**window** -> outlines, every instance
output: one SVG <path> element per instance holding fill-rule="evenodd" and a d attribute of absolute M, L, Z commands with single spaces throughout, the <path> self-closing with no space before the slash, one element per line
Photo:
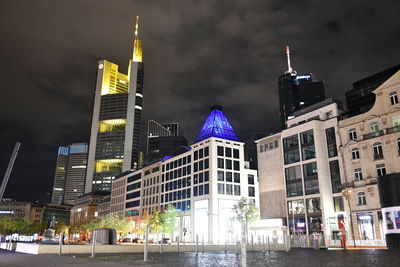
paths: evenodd
<path fill-rule="evenodd" d="M 248 184 L 250 185 L 254 185 L 254 175 L 248 174 Z"/>
<path fill-rule="evenodd" d="M 356 129 L 352 128 L 354 129 L 350 129 L 348 133 L 349 135 L 349 140 L 357 140 L 357 134 Z"/>
<path fill-rule="evenodd" d="M 226 159 L 225 163 L 225 165 L 226 163 L 225 168 L 231 170 L 232 168 L 232 160 L 230 160 Z"/>
<path fill-rule="evenodd" d="M 386 175 L 386 173 L 385 164 L 378 164 L 377 166 L 376 164 L 377 173 L 378 177 L 385 175 Z"/>
<path fill-rule="evenodd" d="M 217 161 L 217 167 L 220 168 L 224 168 L 224 159 L 222 158 L 218 158 Z"/>
<path fill-rule="evenodd" d="M 317 213 L 321 212 L 320 203 L 320 198 L 311 198 L 306 200 L 307 208 L 307 213 Z"/>
<path fill-rule="evenodd" d="M 363 180 L 363 177 L 361 168 L 356 168 L 355 170 L 354 168 L 355 179 L 356 181 L 360 181 Z"/>
<path fill-rule="evenodd" d="M 209 194 L 209 184 L 205 184 L 204 187 L 204 192 L 205 196 L 207 194 Z"/>
<path fill-rule="evenodd" d="M 224 188 L 224 184 L 220 183 L 218 183 L 218 194 L 224 194 L 225 193 Z"/>
<path fill-rule="evenodd" d="M 194 160 L 198 160 L 198 151 L 194 151 Z"/>
<path fill-rule="evenodd" d="M 370 128 L 370 132 L 373 133 L 375 133 L 379 131 L 379 127 L 377 122 L 372 122 L 369 127 Z"/>
<path fill-rule="evenodd" d="M 240 196 L 240 185 L 234 185 L 234 195 L 236 196 Z"/>
<path fill-rule="evenodd" d="M 287 197 L 290 197 L 303 195 L 302 181 L 301 170 L 300 166 L 293 166 L 295 167 L 286 168 L 285 171 L 286 186 L 287 190 Z"/>
<path fill-rule="evenodd" d="M 237 159 L 239 159 L 239 150 L 237 149 L 233 149 L 233 157 Z"/>
<path fill-rule="evenodd" d="M 204 150 L 204 157 L 208 157 L 209 155 L 209 147 L 205 147 Z"/>
<path fill-rule="evenodd" d="M 365 192 L 360 192 L 357 194 L 358 198 L 358 205 L 366 205 L 366 197 Z"/>
<path fill-rule="evenodd" d="M 298 136 L 296 135 L 294 135 L 283 139 L 284 159 L 285 164 L 289 164 L 293 163 L 301 161 L 300 160 L 299 150 L 298 141 Z"/>
<path fill-rule="evenodd" d="M 239 171 L 240 169 L 239 161 L 233 161 L 234 165 L 234 170 Z"/>
<path fill-rule="evenodd" d="M 344 210 L 344 205 L 343 198 L 341 197 L 335 197 L 333 198 L 334 204 L 334 211 L 337 212 L 343 212 Z"/>
<path fill-rule="evenodd" d="M 226 147 L 225 150 L 225 156 L 228 157 L 232 157 L 232 149 L 228 147 Z"/>
<path fill-rule="evenodd" d="M 335 193 L 340 193 L 342 189 L 341 186 L 341 181 L 339 167 L 339 160 L 329 161 L 330 170 L 331 182 L 332 188 L 332 192 Z"/>
<path fill-rule="evenodd" d="M 232 182 L 232 172 L 226 172 L 226 182 Z"/>
<path fill-rule="evenodd" d="M 288 201 L 288 213 L 291 214 L 303 214 L 305 213 L 305 209 L 304 202 L 303 200 L 294 200 L 292 201 Z"/>
<path fill-rule="evenodd" d="M 226 187 L 226 194 L 228 195 L 232 195 L 233 193 L 233 189 L 231 184 L 227 184 Z"/>
<path fill-rule="evenodd" d="M 360 157 L 359 149 L 357 148 L 353 148 L 352 151 L 352 158 L 353 160 L 361 158 Z"/>
<path fill-rule="evenodd" d="M 399 154 L 400 156 L 400 137 L 398 138 L 397 139 L 397 146 Z"/>
<path fill-rule="evenodd" d="M 378 142 L 373 144 L 373 148 L 374 160 L 384 159 L 383 158 L 383 152 L 381 143 Z"/>
<path fill-rule="evenodd" d="M 248 193 L 249 197 L 255 197 L 255 188 L 250 186 L 248 188 Z"/>
<path fill-rule="evenodd" d="M 400 125 L 400 115 L 395 115 L 397 116 L 393 116 L 392 119 L 392 123 L 393 127 L 399 127 Z"/>
<path fill-rule="evenodd" d="M 240 173 L 234 173 L 234 183 L 240 183 Z"/>
<path fill-rule="evenodd" d="M 217 155 L 220 156 L 224 156 L 224 148 L 222 146 L 218 146 L 217 149 Z"/>
<path fill-rule="evenodd" d="M 392 105 L 398 104 L 398 100 L 397 93 L 398 92 L 394 91 L 390 93 L 390 101 Z"/>
<path fill-rule="evenodd" d="M 224 181 L 224 172 L 222 171 L 218 171 L 217 173 L 217 177 L 218 181 Z"/>
<path fill-rule="evenodd" d="M 333 157 L 337 156 L 337 149 L 335 132 L 335 128 L 333 127 L 326 129 L 326 137 L 328 152 L 328 157 Z"/>
<path fill-rule="evenodd" d="M 319 193 L 318 175 L 317 170 L 317 166 L 316 162 L 311 162 L 313 163 L 304 164 L 303 166 L 304 180 L 305 193 L 306 195 Z"/>
<path fill-rule="evenodd" d="M 315 158 L 315 150 L 314 139 L 313 130 L 309 130 L 300 134 L 301 139 L 302 155 L 302 159 L 305 160 L 311 159 Z"/>

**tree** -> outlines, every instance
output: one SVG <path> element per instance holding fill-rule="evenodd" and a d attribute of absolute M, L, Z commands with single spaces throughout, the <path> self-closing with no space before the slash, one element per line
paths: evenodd
<path fill-rule="evenodd" d="M 241 244 L 242 262 L 242 266 L 245 267 L 247 266 L 247 254 L 246 247 L 247 241 L 248 223 L 252 222 L 258 219 L 258 210 L 254 202 L 249 199 L 243 197 L 237 202 L 239 203 L 235 204 L 233 208 L 236 213 L 237 218 L 241 224 L 242 236 L 241 234 L 242 239 Z"/>
<path fill-rule="evenodd" d="M 15 231 L 20 234 L 30 235 L 35 233 L 36 231 L 35 226 L 33 222 L 27 219 L 22 219 L 17 221 L 17 226 Z"/>
<path fill-rule="evenodd" d="M 0 217 L 0 233 L 8 235 L 13 233 L 16 231 L 17 227 L 17 222 L 13 217 L 7 216 L 5 217 Z"/>
<path fill-rule="evenodd" d="M 57 222 L 55 225 L 55 233 L 61 234 L 63 232 L 64 234 L 68 234 L 69 226 L 66 224 L 62 222 Z"/>
<path fill-rule="evenodd" d="M 164 234 L 170 234 L 171 242 L 172 240 L 173 234 L 177 229 L 177 224 L 176 219 L 178 215 L 178 213 L 176 209 L 173 205 L 168 205 L 167 209 L 163 211 L 160 215 L 161 232 Z"/>

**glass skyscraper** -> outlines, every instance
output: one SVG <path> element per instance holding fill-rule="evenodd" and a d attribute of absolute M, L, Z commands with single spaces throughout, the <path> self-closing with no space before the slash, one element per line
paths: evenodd
<path fill-rule="evenodd" d="M 118 174 L 138 167 L 139 148 L 142 112 L 144 65 L 142 61 L 142 43 L 138 36 L 138 17 L 137 17 L 132 58 L 130 59 L 127 74 L 119 72 L 118 65 L 105 60 L 99 61 L 94 104 L 89 149 L 88 164 L 85 188 L 85 194 L 94 191 L 111 191 L 111 180 Z"/>

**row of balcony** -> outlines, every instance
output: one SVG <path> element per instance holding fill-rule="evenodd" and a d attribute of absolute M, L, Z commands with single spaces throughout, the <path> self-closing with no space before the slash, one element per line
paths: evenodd
<path fill-rule="evenodd" d="M 363 140 L 366 140 L 381 136 L 386 135 L 384 134 L 389 134 L 397 132 L 400 132 L 400 126 L 395 126 L 393 127 L 387 128 L 383 130 L 381 130 L 371 133 L 363 135 Z"/>

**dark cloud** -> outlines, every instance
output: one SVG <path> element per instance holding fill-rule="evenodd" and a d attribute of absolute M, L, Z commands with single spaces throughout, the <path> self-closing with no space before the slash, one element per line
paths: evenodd
<path fill-rule="evenodd" d="M 120 71 L 126 72 L 132 48 L 133 23 L 136 15 L 141 15 L 139 33 L 144 44 L 145 82 L 144 120 L 181 121 L 190 140 L 194 139 L 206 116 L 210 105 L 219 104 L 224 106 L 228 117 L 243 140 L 247 139 L 255 132 L 269 132 L 278 130 L 278 97 L 276 87 L 277 77 L 286 70 L 284 46 L 288 44 L 292 47 L 292 64 L 298 72 L 313 72 L 317 78 L 326 81 L 327 96 L 343 100 L 344 92 L 351 87 L 352 82 L 373 73 L 399 63 L 400 21 L 398 17 L 399 1 L 358 1 L 205 1 L 192 0 L 134 1 L 82 0 L 78 1 L 26 0 L 2 0 L 0 10 L 1 57 L 0 72 L 1 95 L 0 102 L 1 135 L 0 140 L 0 171 L 5 171 L 14 142 L 18 140 L 23 143 L 6 195 L 18 199 L 46 199 L 46 193 L 51 191 L 57 147 L 75 142 L 88 141 L 97 61 L 105 58 L 120 65 Z"/>

